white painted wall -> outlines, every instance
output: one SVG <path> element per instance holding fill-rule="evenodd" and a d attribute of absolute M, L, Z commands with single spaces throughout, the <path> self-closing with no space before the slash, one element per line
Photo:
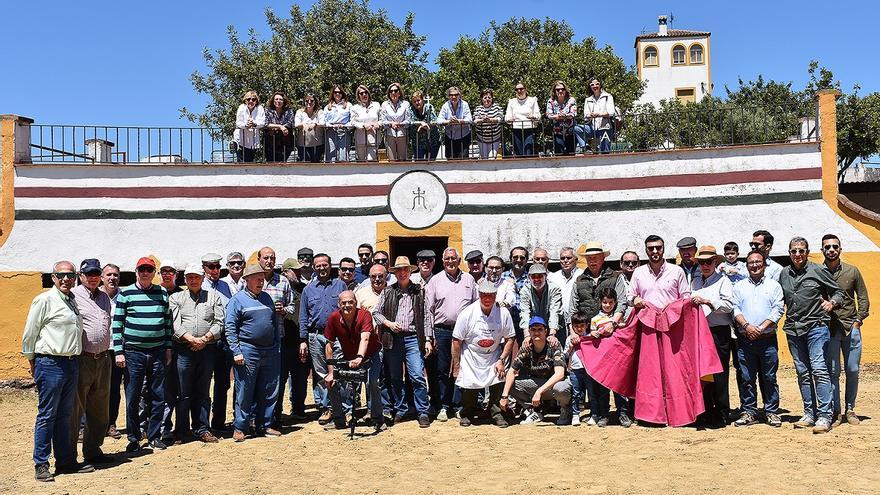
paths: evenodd
<path fill-rule="evenodd" d="M 639 40 L 639 56 L 642 64 L 641 79 L 647 82 L 645 90 L 638 103 L 650 103 L 657 104 L 660 100 L 674 98 L 676 88 L 695 88 L 696 101 L 700 101 L 705 95 L 711 93 L 709 77 L 709 55 L 708 37 L 674 38 L 668 39 L 662 38 Z M 672 48 L 678 44 L 684 45 L 688 56 L 690 47 L 695 41 L 703 44 L 703 57 L 704 63 L 699 65 L 672 66 Z M 644 66 L 644 51 L 647 46 L 654 46 L 658 48 L 659 66 Z"/>

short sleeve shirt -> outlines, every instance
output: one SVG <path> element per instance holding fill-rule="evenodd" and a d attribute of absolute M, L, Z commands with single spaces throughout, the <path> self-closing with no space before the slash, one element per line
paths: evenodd
<path fill-rule="evenodd" d="M 554 374 L 556 365 L 565 368 L 565 363 L 562 349 L 559 344 L 552 345 L 548 342 L 540 352 L 534 350 L 534 346 L 522 347 L 512 364 L 513 369 L 519 371 L 521 376 L 525 375 L 536 378 L 549 378 Z"/>

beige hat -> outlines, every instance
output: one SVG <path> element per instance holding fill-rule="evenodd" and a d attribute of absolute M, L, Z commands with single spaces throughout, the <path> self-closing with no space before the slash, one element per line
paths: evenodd
<path fill-rule="evenodd" d="M 393 270 L 404 268 L 409 268 L 411 272 L 417 270 L 416 266 L 411 264 L 407 256 L 398 256 L 395 260 L 395 264 L 390 268 Z"/>
<path fill-rule="evenodd" d="M 252 275 L 259 274 L 264 274 L 264 270 L 258 263 L 247 264 L 242 276 L 245 278 Z"/>
<path fill-rule="evenodd" d="M 711 245 L 706 245 L 699 247 L 697 254 L 693 257 L 698 260 L 706 260 L 713 259 L 717 260 L 722 257 L 717 251 L 715 247 Z"/>
<path fill-rule="evenodd" d="M 189 263 L 185 269 L 185 275 L 196 274 L 200 276 L 204 276 L 204 271 L 201 264 L 193 263 Z"/>
<path fill-rule="evenodd" d="M 597 254 L 602 254 L 606 257 L 610 256 L 610 250 L 605 249 L 601 242 L 591 241 L 586 244 L 583 252 L 578 254 L 585 256 Z"/>

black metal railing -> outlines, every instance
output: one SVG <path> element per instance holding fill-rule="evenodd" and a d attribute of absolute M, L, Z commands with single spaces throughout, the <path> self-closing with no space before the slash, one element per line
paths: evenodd
<path fill-rule="evenodd" d="M 398 124 L 402 132 L 394 132 L 386 125 L 290 126 L 288 134 L 268 129 L 241 129 L 238 134 L 253 133 L 250 139 L 239 138 L 238 142 L 221 128 L 50 125 L 31 124 L 31 158 L 33 163 L 92 163 L 147 164 L 151 163 L 334 162 L 389 160 L 400 161 L 421 161 L 561 156 L 594 153 L 620 153 L 688 148 L 705 148 L 768 143 L 814 141 L 818 139 L 815 109 L 775 108 L 724 105 L 713 108 L 683 108 L 673 111 L 650 111 L 617 115 L 604 129 L 591 119 L 576 118 L 568 121 L 555 121 L 548 119 L 510 122 L 414 123 Z"/>

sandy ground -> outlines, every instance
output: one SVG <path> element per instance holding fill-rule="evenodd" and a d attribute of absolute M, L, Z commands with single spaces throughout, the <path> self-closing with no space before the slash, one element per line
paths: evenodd
<path fill-rule="evenodd" d="M 609 426 L 601 429 L 595 427 L 513 426 L 503 431 L 490 425 L 461 428 L 456 421 L 434 424 L 424 431 L 411 421 L 373 437 L 366 425 L 357 431 L 363 435 L 351 441 L 344 432 L 327 432 L 315 423 L 286 426 L 283 437 L 253 439 L 237 445 L 227 438 L 215 445 L 191 442 L 152 454 L 147 449 L 136 455 L 119 454 L 119 463 L 91 474 L 59 476 L 53 484 L 43 484 L 33 480 L 32 436 L 36 399 L 34 391 L 0 390 L 0 434 L 7 441 L 0 453 L 0 493 L 126 493 L 130 494 L 209 493 L 510 493 L 552 492 L 604 494 L 649 493 L 842 493 L 880 493 L 880 366 L 863 370 L 858 411 L 863 419 L 861 426 L 842 425 L 825 436 L 791 428 L 801 408 L 793 369 L 779 371 L 785 424 L 780 430 L 765 425 L 709 430 Z M 106 441 L 104 451 L 111 454 L 124 451 L 125 438 Z"/>

